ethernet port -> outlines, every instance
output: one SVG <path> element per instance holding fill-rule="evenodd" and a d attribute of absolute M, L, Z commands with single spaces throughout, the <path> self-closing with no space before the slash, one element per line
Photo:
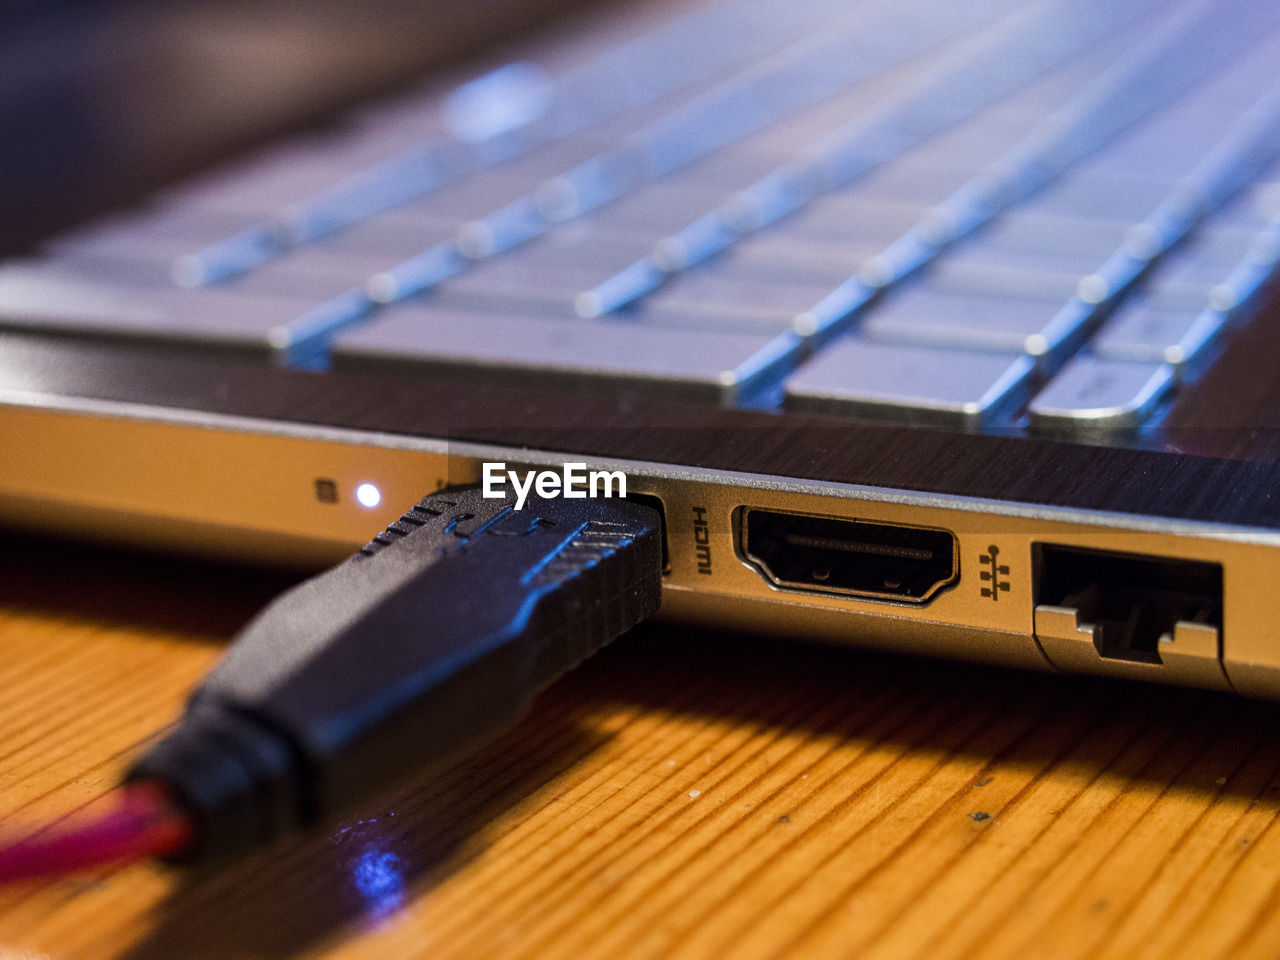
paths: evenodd
<path fill-rule="evenodd" d="M 1221 566 L 1213 563 L 1038 544 L 1032 548 L 1036 572 L 1035 616 L 1037 637 L 1046 653 L 1059 666 L 1079 669 L 1082 647 L 1090 644 L 1095 655 L 1103 660 L 1172 668 L 1178 673 L 1217 675 L 1221 639 L 1223 590 Z"/>

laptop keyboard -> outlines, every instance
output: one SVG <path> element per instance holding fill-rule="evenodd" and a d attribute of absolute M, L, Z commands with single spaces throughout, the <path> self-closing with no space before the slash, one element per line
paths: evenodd
<path fill-rule="evenodd" d="M 149 205 L 53 238 L 36 257 L 0 264 L 0 328 L 253 354 L 291 365 L 645 386 L 714 402 L 982 431 L 1039 433 L 1098 443 L 1157 427 L 1171 400 L 1205 373 L 1233 332 L 1250 323 L 1280 258 L 1280 9 L 1269 3 L 1153 0 L 987 0 L 941 5 L 922 0 L 721 0 L 637 6 L 626 16 L 542 40 L 452 90 L 433 85 L 357 112 L 338 128 L 281 143 L 154 197 Z"/>

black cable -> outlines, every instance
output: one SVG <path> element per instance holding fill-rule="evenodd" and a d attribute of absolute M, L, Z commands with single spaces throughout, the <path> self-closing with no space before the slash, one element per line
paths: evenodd
<path fill-rule="evenodd" d="M 134 766 L 127 779 L 160 784 L 192 824 L 191 841 L 170 857 L 187 860 L 232 853 L 353 810 L 391 782 L 431 761 L 458 755 L 514 724 L 538 691 L 657 609 L 661 591 L 661 529 L 657 511 L 622 500 L 529 498 L 523 510 L 514 510 L 514 498 L 484 498 L 476 487 L 429 495 L 351 559 L 283 594 L 253 620 L 194 694 L 179 725 Z"/>

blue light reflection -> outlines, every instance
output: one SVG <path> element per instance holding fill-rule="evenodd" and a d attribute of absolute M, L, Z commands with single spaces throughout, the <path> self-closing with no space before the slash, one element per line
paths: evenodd
<path fill-rule="evenodd" d="M 405 896 L 405 881 L 402 861 L 396 854 L 375 848 L 369 848 L 353 863 L 353 879 L 356 889 L 365 900 L 372 916 L 380 918 L 394 912 L 403 904 Z"/>

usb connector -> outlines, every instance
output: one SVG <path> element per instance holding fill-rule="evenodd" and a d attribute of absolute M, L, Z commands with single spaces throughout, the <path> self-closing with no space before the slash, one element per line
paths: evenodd
<path fill-rule="evenodd" d="M 460 754 L 516 723 L 538 691 L 657 609 L 660 598 L 662 562 L 660 521 L 655 511 L 628 501 L 532 498 L 516 512 L 513 499 L 484 498 L 478 488 L 448 490 L 426 497 L 348 561 L 286 592 L 253 620 L 194 694 L 179 725 L 134 766 L 128 779 L 161 784 L 193 824 L 192 839 L 174 858 L 193 859 L 230 853 L 353 810 L 378 789 L 429 762 Z"/>

